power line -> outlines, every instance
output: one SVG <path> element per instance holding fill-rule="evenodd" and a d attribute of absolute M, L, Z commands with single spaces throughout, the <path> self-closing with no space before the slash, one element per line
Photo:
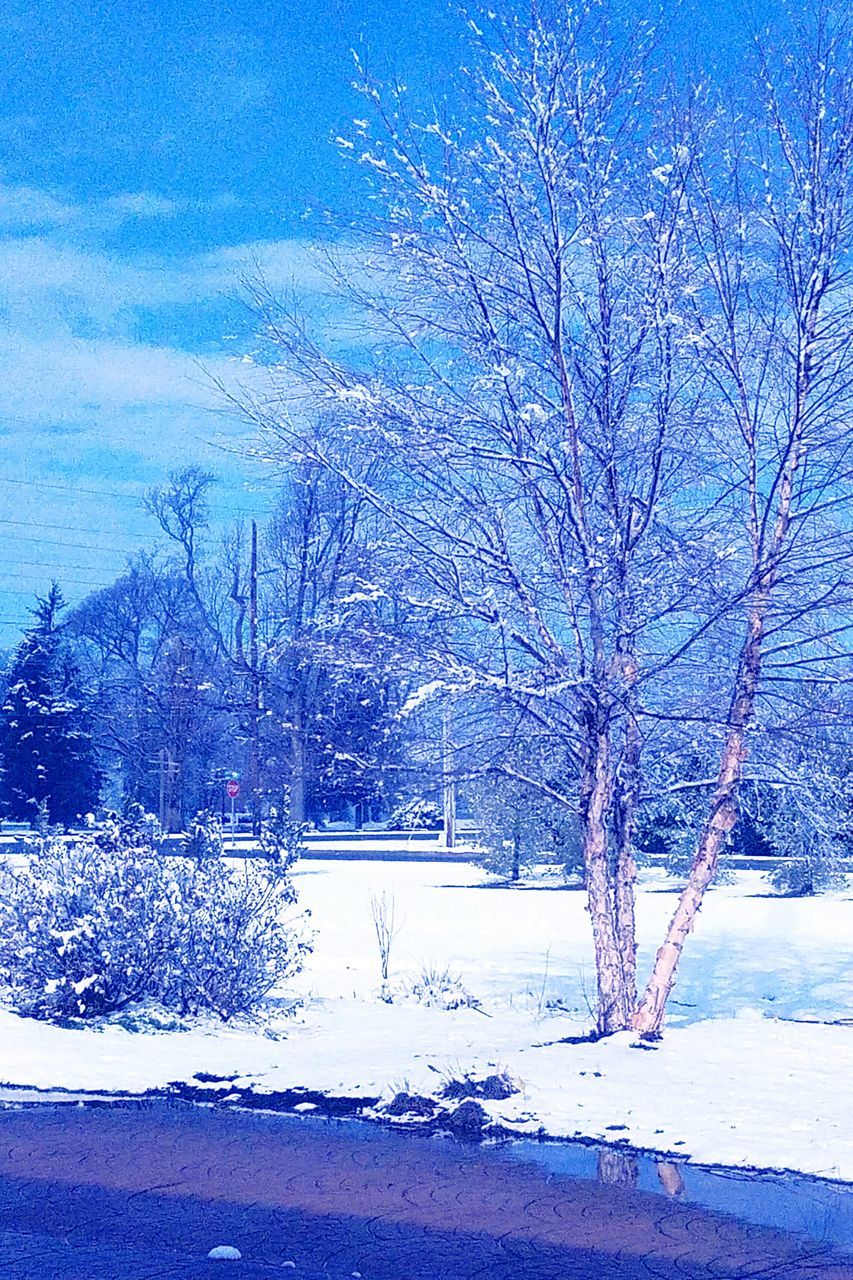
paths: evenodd
<path fill-rule="evenodd" d="M 6 484 L 22 487 L 29 487 L 67 493 L 77 496 L 81 494 L 100 497 L 106 497 L 118 500 L 131 501 L 140 506 L 145 494 L 145 490 L 137 494 L 121 492 L 109 489 L 98 489 L 72 485 L 64 485 L 43 481 L 27 480 L 5 477 L 0 477 L 0 484 Z M 257 509 L 233 508 L 225 511 L 227 515 L 236 516 L 258 517 Z"/>
<path fill-rule="evenodd" d="M 89 587 L 99 591 L 114 585 L 114 580 L 106 583 L 67 577 L 63 576 L 58 585 Z M 0 583 L 0 594 L 14 596 L 34 598 L 37 593 L 35 589 L 19 590 L 4 586 Z"/>
<path fill-rule="evenodd" d="M 75 494 L 88 494 L 101 497 L 108 497 L 139 502 L 143 495 L 123 493 L 112 490 L 87 488 L 80 486 L 70 486 L 42 481 L 24 480 L 4 477 L 0 477 L 0 483 L 23 487 L 31 487 Z"/>
<path fill-rule="evenodd" d="M 114 547 L 105 547 L 92 544 L 83 544 L 64 540 L 58 541 L 33 537 L 22 536 L 17 534 L 8 534 L 0 533 L 0 541 L 9 541 L 33 543 L 39 546 L 80 549 L 98 552 L 103 552 L 114 555 L 124 553 L 119 551 Z"/>
<path fill-rule="evenodd" d="M 63 571 L 67 570 L 98 571 L 111 574 L 112 570 L 109 566 L 74 563 L 62 563 L 57 560 L 45 561 L 30 561 L 16 560 L 14 566 L 6 565 L 4 570 L 0 570 L 0 575 L 9 576 L 5 569 L 34 568 Z"/>
<path fill-rule="evenodd" d="M 0 525 L 6 525 L 30 528 L 34 527 L 83 534 L 90 534 L 100 536 L 112 536 L 115 530 L 94 529 L 84 527 L 38 522 L 32 520 L 26 521 L 0 518 Z"/>

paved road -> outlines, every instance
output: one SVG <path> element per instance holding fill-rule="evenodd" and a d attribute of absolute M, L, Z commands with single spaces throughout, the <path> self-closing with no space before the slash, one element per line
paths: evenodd
<path fill-rule="evenodd" d="M 818 1280 L 853 1280 L 853 1261 L 796 1238 L 633 1189 L 552 1175 L 497 1151 L 432 1139 L 404 1137 L 348 1124 L 152 1105 L 135 1108 L 44 1107 L 0 1113 L 0 1279 L 8 1280 L 228 1280 L 355 1280 L 455 1280 Z M 239 1247 L 242 1261 L 207 1261 L 207 1252 L 218 1243 Z M 618 1160 L 607 1176 L 619 1178 Z"/>

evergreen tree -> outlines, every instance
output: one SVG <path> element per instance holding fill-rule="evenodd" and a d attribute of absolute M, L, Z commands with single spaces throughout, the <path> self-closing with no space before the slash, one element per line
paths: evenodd
<path fill-rule="evenodd" d="M 11 662 L 5 699 L 0 712 L 0 748 L 3 765 L 3 786 L 6 809 L 15 820 L 33 820 L 44 807 L 51 822 L 67 826 L 97 804 L 101 778 L 95 755 L 88 712 L 82 702 L 79 673 L 58 616 L 65 604 L 55 582 L 46 599 L 38 598 L 34 625 L 25 635 Z"/>
<path fill-rule="evenodd" d="M 350 808 L 363 817 L 368 816 L 372 807 L 382 802 L 382 770 L 393 757 L 397 744 L 386 684 L 365 672 L 341 670 L 320 670 L 317 674 L 315 709 L 305 732 L 306 814 L 314 821 L 344 816 Z"/>

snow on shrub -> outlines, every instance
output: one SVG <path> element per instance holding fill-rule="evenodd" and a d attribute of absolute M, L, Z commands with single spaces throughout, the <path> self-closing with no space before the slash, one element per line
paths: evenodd
<path fill-rule="evenodd" d="M 443 824 L 443 812 L 441 806 L 433 801 L 418 797 L 414 797 L 397 806 L 389 817 L 386 825 L 388 830 L 440 830 Z"/>
<path fill-rule="evenodd" d="M 183 852 L 189 857 L 200 859 L 221 856 L 223 849 L 223 835 L 221 818 L 207 810 L 201 810 L 191 822 L 183 844 Z"/>
<path fill-rule="evenodd" d="M 174 904 L 180 925 L 177 943 L 180 960 L 170 968 L 165 989 L 160 997 L 164 1004 L 188 1015 L 209 1009 L 225 1019 L 236 1013 L 249 1012 L 259 1004 L 274 985 L 298 971 L 309 946 L 281 922 L 285 910 L 297 897 L 284 863 L 258 859 L 245 859 L 242 867 L 235 868 L 217 859 L 206 859 L 187 869 L 186 862 L 177 859 L 180 892 Z"/>
<path fill-rule="evenodd" d="M 66 840 L 52 836 L 34 846 L 24 867 L 0 867 L 0 977 L 6 986 L 8 1003 L 21 1013 L 42 1019 L 89 1018 L 121 1010 L 139 1001 L 152 1000 L 185 1015 L 211 1010 L 223 1019 L 252 1010 L 273 986 L 300 969 L 308 945 L 298 933 L 298 922 L 285 923 L 283 918 L 296 897 L 288 872 L 297 851 L 298 833 L 293 832 L 284 856 L 248 861 L 238 867 L 221 859 L 163 856 L 138 816 L 128 823 L 111 817 L 102 832 Z"/>
<path fill-rule="evenodd" d="M 447 1011 L 465 1007 L 472 1008 L 480 1008 L 480 1003 L 465 987 L 460 976 L 446 967 L 442 968 L 430 963 L 422 964 L 418 974 L 406 986 L 403 996 L 427 1007 L 437 1008 Z"/>

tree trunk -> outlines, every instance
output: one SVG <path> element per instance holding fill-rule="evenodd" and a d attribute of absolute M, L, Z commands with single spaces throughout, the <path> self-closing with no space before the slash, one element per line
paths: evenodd
<path fill-rule="evenodd" d="M 599 728 L 594 733 L 584 780 L 584 815 L 582 844 L 589 910 L 593 933 L 597 982 L 597 1029 L 600 1036 L 628 1028 L 633 1010 L 633 1002 L 625 988 L 623 967 L 615 922 L 615 910 L 608 865 L 608 840 L 607 819 L 610 808 L 612 793 L 610 746 L 606 729 Z"/>
<path fill-rule="evenodd" d="M 444 844 L 446 849 L 454 849 L 456 842 L 456 809 L 455 752 L 452 744 L 449 708 L 445 706 L 442 716 L 442 799 Z"/>
<path fill-rule="evenodd" d="M 709 814 L 704 826 L 686 885 L 657 956 L 646 990 L 633 1018 L 633 1026 L 643 1037 L 654 1038 L 660 1033 L 667 1001 L 674 986 L 677 968 L 686 937 L 692 929 L 706 891 L 714 876 L 719 856 L 727 836 L 736 822 L 738 787 L 745 750 L 745 733 L 752 716 L 760 667 L 767 598 L 764 594 L 753 607 L 743 648 L 728 720 L 729 725 Z"/>
<path fill-rule="evenodd" d="M 628 696 L 624 751 L 614 786 L 614 834 L 615 844 L 614 897 L 617 943 L 622 969 L 622 979 L 626 1002 L 633 1013 L 637 1000 L 636 975 L 636 955 L 635 886 L 637 872 L 634 845 L 635 822 L 638 801 L 641 740 L 638 724 L 632 705 L 633 698 Z M 632 662 L 629 669 L 632 681 L 636 678 L 636 666 Z"/>

